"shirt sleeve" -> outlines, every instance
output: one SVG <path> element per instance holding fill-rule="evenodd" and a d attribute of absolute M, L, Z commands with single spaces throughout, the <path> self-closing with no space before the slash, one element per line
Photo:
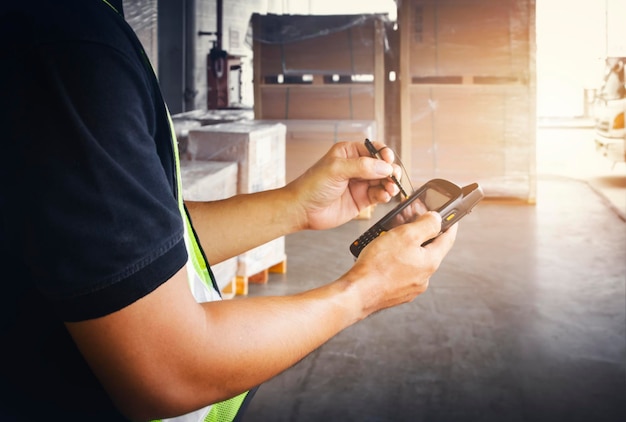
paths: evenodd
<path fill-rule="evenodd" d="M 144 296 L 169 279 L 186 261 L 182 219 L 178 208 L 174 175 L 166 171 L 174 159 L 167 121 L 159 107 L 162 102 L 141 57 L 99 43 L 68 41 L 35 47 L 12 72 L 17 83 L 8 93 L 14 100 L 15 124 L 8 123 L 9 139 L 16 140 L 9 150 L 11 155 L 7 168 L 14 177 L 9 214 L 18 237 L 26 271 L 39 290 L 65 321 L 74 321 L 98 317 L 116 311 Z"/>

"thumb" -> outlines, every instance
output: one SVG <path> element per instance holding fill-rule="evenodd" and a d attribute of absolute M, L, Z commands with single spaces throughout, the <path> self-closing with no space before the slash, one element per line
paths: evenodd
<path fill-rule="evenodd" d="M 429 211 L 421 216 L 412 224 L 417 226 L 415 231 L 416 235 L 416 239 L 420 245 L 436 237 L 441 231 L 441 216 L 435 211 Z"/>

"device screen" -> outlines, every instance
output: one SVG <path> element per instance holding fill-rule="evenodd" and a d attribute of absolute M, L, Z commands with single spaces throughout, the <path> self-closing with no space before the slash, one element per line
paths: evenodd
<path fill-rule="evenodd" d="M 424 197 L 424 202 L 428 210 L 437 210 L 448 202 L 451 198 L 450 193 L 448 192 L 441 192 L 432 188 L 426 190 Z"/>
<path fill-rule="evenodd" d="M 416 198 L 409 198 L 407 204 L 401 204 L 402 209 L 396 214 L 390 213 L 391 218 L 387 221 L 380 221 L 385 230 L 389 230 L 397 226 L 414 221 L 420 216 L 428 211 L 434 210 L 438 210 L 452 200 L 455 193 L 439 189 L 434 185 L 430 185 L 415 194 Z"/>

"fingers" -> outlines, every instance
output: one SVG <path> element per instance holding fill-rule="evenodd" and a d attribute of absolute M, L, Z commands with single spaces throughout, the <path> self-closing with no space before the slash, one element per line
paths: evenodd
<path fill-rule="evenodd" d="M 381 142 L 376 141 L 372 143 L 378 152 L 378 156 L 384 161 L 388 163 L 393 164 L 393 172 L 387 175 L 393 174 L 399 180 L 402 176 L 402 171 L 399 165 L 394 164 L 395 160 L 395 154 L 393 150 Z"/>
<path fill-rule="evenodd" d="M 380 141 L 370 142 L 370 145 L 376 153 L 376 158 L 377 160 L 392 164 L 392 171 L 386 175 L 389 183 L 385 183 L 385 179 L 379 179 L 384 188 L 385 191 L 392 197 L 398 194 L 402 188 L 400 184 L 403 175 L 402 172 L 402 168 L 398 165 L 394 163 L 395 159 L 395 152 Z M 367 150 L 370 157 L 372 153 L 372 148 L 367 147 Z M 381 195 L 386 197 L 386 194 Z"/>
<path fill-rule="evenodd" d="M 368 200 L 370 204 L 385 203 L 390 201 L 393 197 L 399 193 L 399 189 L 393 184 L 384 183 L 369 187 L 367 192 L 368 196 Z"/>
<path fill-rule="evenodd" d="M 391 163 L 395 161 L 395 156 L 393 150 L 383 143 L 379 141 L 373 141 L 372 144 L 378 152 L 378 155 L 385 161 Z M 369 150 L 367 154 L 368 156 L 369 154 Z"/>
<path fill-rule="evenodd" d="M 458 227 L 455 223 L 443 233 L 441 233 L 441 217 L 437 211 L 428 211 L 415 222 L 416 229 L 418 232 L 417 239 L 421 245 L 428 241 L 432 241 L 423 246 L 434 254 L 435 260 L 440 261 L 447 255 L 455 241 Z"/>
<path fill-rule="evenodd" d="M 381 243 L 393 242 L 394 246 L 392 250 L 396 251 L 398 245 L 403 245 L 409 251 L 417 248 L 427 241 L 437 236 L 441 230 L 441 217 L 437 212 L 429 211 L 422 215 L 414 222 L 402 224 L 391 230 Z M 388 244 L 378 246 L 384 249 L 390 248 Z M 442 247 L 437 245 L 430 249 L 438 249 Z M 436 256 L 442 258 L 446 253 L 442 253 Z M 453 242 L 454 238 L 445 240 L 446 242 L 451 241 Z M 447 243 L 443 247 L 444 248 L 448 246 Z M 380 239 L 376 239 L 373 243 Z"/>
<path fill-rule="evenodd" d="M 458 227 L 458 223 L 456 223 L 449 228 L 430 243 L 424 247 L 435 254 L 436 259 L 440 261 L 444 258 L 451 249 L 455 241 L 457 233 Z"/>
<path fill-rule="evenodd" d="M 392 175 L 399 179 L 402 174 L 401 168 L 393 162 L 395 158 L 394 153 L 391 149 L 385 146 L 382 142 L 374 141 L 372 143 L 377 151 L 380 158 L 372 157 L 369 151 L 363 143 L 355 142 L 340 142 L 333 145 L 325 157 L 327 164 L 331 159 L 332 165 L 338 177 L 368 180 L 383 179 Z"/>
<path fill-rule="evenodd" d="M 371 300 L 370 308 L 377 310 L 407 302 L 412 300 L 428 288 L 430 278 L 438 269 L 445 256 L 452 246 L 456 232 L 455 225 L 426 247 L 420 247 L 425 241 L 438 235 L 441 229 L 441 218 L 437 212 L 427 212 L 414 222 L 401 225 L 391 230 L 386 234 L 377 238 L 364 248 L 356 261 L 354 269 L 366 282 L 373 283 L 373 287 L 366 284 L 368 295 L 366 300 Z M 380 295 L 372 295 L 371 291 L 376 291 Z"/>
<path fill-rule="evenodd" d="M 411 228 L 415 242 L 420 245 L 429 240 L 437 236 L 441 230 L 441 217 L 438 212 L 429 211 L 418 218 L 413 224 L 419 227 L 414 230 Z"/>
<path fill-rule="evenodd" d="M 402 225 L 398 229 L 407 231 L 407 235 L 410 239 L 410 244 L 422 245 L 430 240 L 430 242 L 423 246 L 429 253 L 435 262 L 440 263 L 450 250 L 455 242 L 458 226 L 456 223 L 445 232 L 441 234 L 441 216 L 436 211 L 429 211 L 418 218 L 415 222 Z"/>

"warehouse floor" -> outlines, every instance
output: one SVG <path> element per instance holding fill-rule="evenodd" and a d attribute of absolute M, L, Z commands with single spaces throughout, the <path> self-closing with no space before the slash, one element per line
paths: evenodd
<path fill-rule="evenodd" d="M 486 200 L 461 222 L 455 246 L 433 278 L 428 291 L 409 304 L 377 314 L 344 331 L 294 367 L 261 386 L 244 421 L 508 421 L 626 421 L 626 223 L 616 208 L 594 184 L 558 174 L 539 174 L 537 182 L 537 205 Z M 267 285 L 250 285 L 250 295 L 280 295 L 298 292 L 335 279 L 350 267 L 352 260 L 347 245 L 374 221 L 356 220 L 326 232 L 303 232 L 286 237 L 288 274 L 272 274 Z M 373 219 L 382 216 L 389 206 L 378 206 Z"/>

